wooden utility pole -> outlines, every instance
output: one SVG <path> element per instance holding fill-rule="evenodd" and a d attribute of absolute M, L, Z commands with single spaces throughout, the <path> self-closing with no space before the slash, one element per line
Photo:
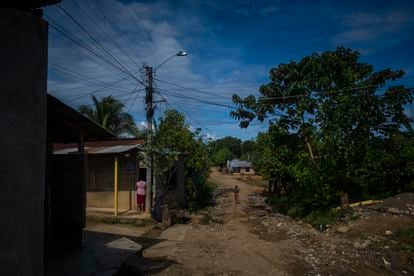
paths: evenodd
<path fill-rule="evenodd" d="M 145 97 L 146 104 L 147 126 L 147 139 L 148 147 L 150 148 L 149 153 L 146 157 L 147 159 L 147 173 L 146 177 L 147 181 L 146 194 L 145 210 L 147 213 L 151 213 L 152 201 L 153 179 L 153 167 L 152 144 L 152 126 L 154 110 L 153 105 L 153 70 L 151 66 L 145 66 L 146 72 L 147 81 L 146 94 L 146 99 Z"/>

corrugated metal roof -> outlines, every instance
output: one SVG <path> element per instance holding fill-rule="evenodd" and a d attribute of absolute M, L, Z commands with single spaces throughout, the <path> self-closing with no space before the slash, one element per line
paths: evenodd
<path fill-rule="evenodd" d="M 230 161 L 229 166 L 232 168 L 247 168 L 251 167 L 251 162 L 246 161 L 242 160 L 234 159 Z"/>
<path fill-rule="evenodd" d="M 121 138 L 117 139 L 106 140 L 92 141 L 85 141 L 85 148 L 100 148 L 112 146 L 127 145 L 140 145 L 144 144 L 145 140 L 145 138 Z M 64 149 L 69 148 L 75 148 L 77 147 L 77 143 L 54 143 L 53 147 L 55 151 L 56 150 Z"/>
<path fill-rule="evenodd" d="M 102 154 L 119 153 L 123 153 L 128 151 L 139 147 L 139 145 L 120 145 L 118 146 L 114 146 L 103 148 L 93 153 L 98 154 Z"/>
<path fill-rule="evenodd" d="M 89 154 L 114 154 L 125 153 L 134 149 L 140 148 L 141 146 L 140 144 L 137 144 L 133 145 L 120 145 L 101 147 L 85 147 L 85 152 Z M 58 149 L 54 150 L 54 154 L 57 155 L 68 154 L 77 153 L 78 149 L 77 147 L 67 147 L 69 148 Z"/>

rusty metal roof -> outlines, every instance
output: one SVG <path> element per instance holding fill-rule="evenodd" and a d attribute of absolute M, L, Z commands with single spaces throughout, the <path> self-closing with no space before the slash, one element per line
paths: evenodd
<path fill-rule="evenodd" d="M 124 139 L 104 141 L 85 142 L 85 149 L 86 153 L 91 154 L 115 154 L 126 153 L 132 150 L 138 149 L 138 150 L 142 149 L 143 144 L 145 140 L 143 139 L 137 139 Z M 78 149 L 76 144 L 70 143 L 72 144 L 54 144 L 54 154 L 64 154 L 77 153 Z"/>

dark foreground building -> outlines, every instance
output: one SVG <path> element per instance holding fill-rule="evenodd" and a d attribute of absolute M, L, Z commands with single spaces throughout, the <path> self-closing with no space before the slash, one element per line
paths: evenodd
<path fill-rule="evenodd" d="M 48 23 L 41 18 L 39 9 L 48 4 L 54 4 L 60 1 L 31 1 L 6 0 L 0 2 L 0 115 L 1 119 L 0 128 L 0 143 L 1 147 L 0 160 L 0 182 L 2 190 L 0 194 L 0 275 L 43 275 L 44 223 L 44 207 L 46 156 L 46 105 L 48 38 Z"/>

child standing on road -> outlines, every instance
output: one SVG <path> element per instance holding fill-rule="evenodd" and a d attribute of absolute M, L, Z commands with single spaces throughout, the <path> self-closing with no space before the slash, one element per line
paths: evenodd
<path fill-rule="evenodd" d="M 237 185 L 236 185 L 234 189 L 234 193 L 235 201 L 236 203 L 240 203 L 239 200 L 239 189 Z"/>

